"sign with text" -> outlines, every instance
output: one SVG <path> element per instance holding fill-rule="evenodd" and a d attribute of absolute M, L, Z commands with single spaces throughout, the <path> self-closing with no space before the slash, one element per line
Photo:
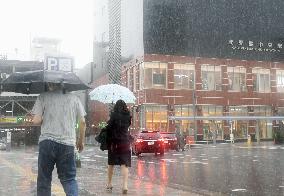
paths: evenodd
<path fill-rule="evenodd" d="M 72 72 L 73 70 L 74 59 L 71 57 L 65 57 L 51 56 L 47 56 L 45 59 L 45 69 L 48 70 L 57 70 L 69 72 Z"/>
<path fill-rule="evenodd" d="M 10 123 L 17 123 L 17 118 L 15 117 L 0 117 L 0 124 L 3 123 L 3 124 Z"/>

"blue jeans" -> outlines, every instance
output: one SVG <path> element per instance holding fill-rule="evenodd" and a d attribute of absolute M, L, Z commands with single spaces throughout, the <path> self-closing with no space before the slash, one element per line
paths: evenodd
<path fill-rule="evenodd" d="M 62 185 L 67 196 L 78 196 L 78 186 L 75 178 L 76 176 L 76 170 L 74 150 L 73 146 L 64 145 L 50 140 L 45 140 L 40 142 L 39 146 L 38 165 L 37 190 L 37 196 L 51 196 L 51 190 L 52 172 L 56 163 L 58 177 Z"/>

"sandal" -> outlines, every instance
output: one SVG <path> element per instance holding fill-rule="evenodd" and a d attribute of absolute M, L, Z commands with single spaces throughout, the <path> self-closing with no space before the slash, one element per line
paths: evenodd
<path fill-rule="evenodd" d="M 123 189 L 122 192 L 122 194 L 127 194 L 128 190 L 127 189 Z"/>
<path fill-rule="evenodd" d="M 108 192 L 112 192 L 113 187 L 111 186 L 106 186 L 106 191 Z"/>

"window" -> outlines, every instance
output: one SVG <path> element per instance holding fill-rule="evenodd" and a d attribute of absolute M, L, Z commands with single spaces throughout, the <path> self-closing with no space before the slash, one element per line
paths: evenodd
<path fill-rule="evenodd" d="M 284 70 L 276 70 L 276 76 L 277 92 L 284 92 Z"/>
<path fill-rule="evenodd" d="M 257 92 L 264 92 L 262 93 L 270 92 L 270 70 L 268 69 L 254 68 L 253 67 L 252 72 L 253 90 Z"/>
<path fill-rule="evenodd" d="M 207 90 L 212 91 L 217 90 L 221 90 L 221 84 L 222 86 L 221 79 L 221 68 L 220 66 L 208 65 L 203 65 L 201 66 L 201 70 L 202 88 L 203 90 Z"/>
<path fill-rule="evenodd" d="M 193 106 L 191 105 L 175 105 L 175 116 L 185 116 L 185 117 L 189 116 L 193 116 Z M 179 126 L 182 131 L 190 135 L 193 135 L 194 133 L 194 121 L 192 120 L 182 120 L 178 121 L 175 121 L 175 124 L 178 124 L 179 122 Z"/>
<path fill-rule="evenodd" d="M 140 83 L 142 84 L 144 89 L 151 88 L 166 88 L 167 78 L 167 65 L 166 63 L 152 62 L 147 62 L 149 63 L 144 63 L 144 67 L 142 64 L 141 79 L 142 81 L 143 79 L 143 83 Z"/>
<path fill-rule="evenodd" d="M 222 121 L 214 120 L 204 120 L 202 121 L 203 129 L 203 139 L 204 139 L 208 140 L 213 139 L 213 134 L 215 131 L 217 139 L 223 139 L 223 123 Z M 211 105 L 202 105 L 202 116 L 223 116 L 223 106 Z"/>
<path fill-rule="evenodd" d="M 259 123 L 258 127 L 260 132 L 260 138 L 272 138 L 272 121 L 270 120 L 260 120 Z M 254 109 L 254 114 L 257 116 L 271 116 L 272 114 L 272 110 L 271 106 L 255 106 Z"/>
<path fill-rule="evenodd" d="M 192 64 L 175 64 L 174 67 L 174 88 L 177 89 L 194 89 L 194 74 L 195 66 Z"/>
<path fill-rule="evenodd" d="M 148 106 L 144 106 L 145 118 L 146 130 L 155 130 L 166 131 L 167 129 L 167 106 L 153 105 L 146 105 Z"/>
<path fill-rule="evenodd" d="M 247 90 L 246 87 L 246 69 L 243 67 L 228 67 L 227 70 L 228 74 L 229 86 L 229 90 L 234 91 L 239 91 L 243 92 Z"/>

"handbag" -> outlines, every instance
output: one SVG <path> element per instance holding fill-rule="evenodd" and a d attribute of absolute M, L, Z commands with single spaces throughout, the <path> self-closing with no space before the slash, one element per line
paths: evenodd
<path fill-rule="evenodd" d="M 101 133 L 100 131 L 99 135 L 96 136 L 95 139 L 99 144 L 100 142 L 100 148 L 102 151 L 107 150 L 107 130 L 106 128 L 102 128 Z"/>

